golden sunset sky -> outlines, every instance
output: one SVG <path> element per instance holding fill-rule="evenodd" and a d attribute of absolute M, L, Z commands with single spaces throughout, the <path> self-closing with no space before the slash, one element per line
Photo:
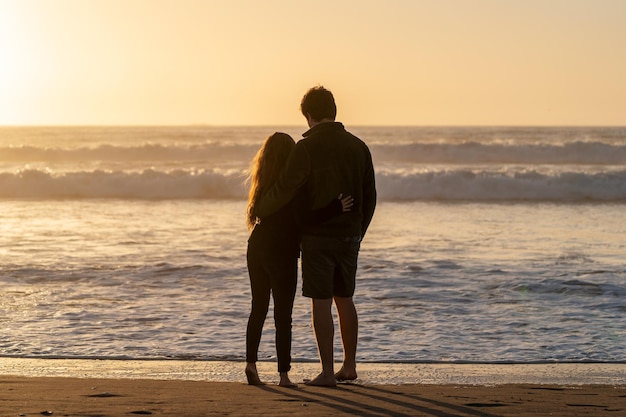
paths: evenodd
<path fill-rule="evenodd" d="M 339 109 L 338 120 L 357 125 L 626 125 L 626 0 L 247 0 L 0 0 L 0 125 L 165 125 L 196 124 L 231 125 L 282 125 L 305 124 L 298 107 L 303 92 L 319 83 L 334 91 Z"/>

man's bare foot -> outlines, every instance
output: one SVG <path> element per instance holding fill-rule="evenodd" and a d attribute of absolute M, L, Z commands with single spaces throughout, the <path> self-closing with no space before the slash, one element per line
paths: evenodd
<path fill-rule="evenodd" d="M 260 379 L 255 365 L 253 364 L 248 364 L 245 369 L 245 374 L 249 385 L 265 385 Z"/>
<path fill-rule="evenodd" d="M 355 369 L 353 369 L 347 370 L 342 367 L 334 376 L 337 381 L 351 381 L 357 379 L 357 374 Z"/>
<path fill-rule="evenodd" d="M 326 375 L 322 373 L 315 378 L 313 380 L 305 381 L 305 385 L 312 386 L 337 387 L 336 386 L 336 381 L 334 375 Z"/>

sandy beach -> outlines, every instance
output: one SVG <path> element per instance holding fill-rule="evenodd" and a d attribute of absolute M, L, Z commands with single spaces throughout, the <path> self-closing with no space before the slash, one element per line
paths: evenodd
<path fill-rule="evenodd" d="M 188 416 L 287 416 L 294 415 L 317 416 L 341 416 L 345 415 L 376 416 L 579 416 L 623 415 L 626 410 L 626 387 L 595 385 L 576 386 L 526 385 L 471 386 L 463 385 L 375 385 L 343 384 L 335 388 L 325 388 L 301 386 L 295 389 L 281 388 L 274 385 L 249 386 L 242 383 L 197 381 L 164 380 L 50 378 L 3 377 L 0 387 L 0 416 L 30 416 L 45 415 L 68 416 L 112 416 L 135 415 Z"/>
<path fill-rule="evenodd" d="M 341 384 L 336 388 L 309 387 L 302 384 L 293 389 L 277 387 L 273 363 L 259 363 L 260 376 L 268 383 L 264 386 L 248 386 L 243 380 L 243 364 L 236 362 L 90 360 L 0 358 L 0 416 L 112 416 L 135 415 L 190 416 L 285 416 L 289 415 L 328 416 L 356 415 L 363 416 L 574 416 L 623 415 L 626 411 L 626 364 L 543 364 L 525 365 L 465 364 L 362 364 L 359 369 L 361 375 L 355 383 Z M 318 366 L 312 363 L 296 363 L 292 373 L 294 381 L 301 382 L 304 375 L 312 376 Z"/>

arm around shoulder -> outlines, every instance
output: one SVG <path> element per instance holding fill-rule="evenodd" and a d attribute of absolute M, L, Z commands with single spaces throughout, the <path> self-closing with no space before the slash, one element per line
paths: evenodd
<path fill-rule="evenodd" d="M 309 166 L 308 158 L 304 149 L 296 145 L 289 158 L 286 166 L 276 183 L 272 187 L 259 201 L 257 205 L 257 215 L 262 218 L 271 215 L 292 200 L 298 190 L 305 182 L 308 175 Z"/>

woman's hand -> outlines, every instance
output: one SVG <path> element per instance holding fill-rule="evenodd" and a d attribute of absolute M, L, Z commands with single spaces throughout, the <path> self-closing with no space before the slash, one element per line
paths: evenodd
<path fill-rule="evenodd" d="M 342 205 L 342 212 L 347 212 L 351 211 L 351 209 L 354 203 L 354 199 L 350 196 L 343 197 L 343 194 L 340 194 L 338 197 Z"/>

